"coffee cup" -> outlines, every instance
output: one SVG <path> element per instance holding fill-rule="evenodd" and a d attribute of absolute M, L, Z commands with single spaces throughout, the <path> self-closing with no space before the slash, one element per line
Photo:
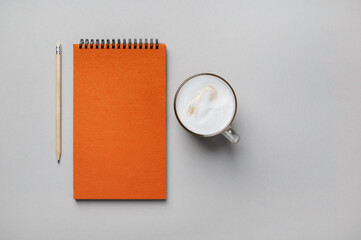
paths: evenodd
<path fill-rule="evenodd" d="M 227 138 L 232 143 L 237 143 L 241 137 L 230 127 L 236 115 L 237 107 L 237 101 L 235 93 L 232 87 L 226 80 L 219 76 L 211 73 L 200 73 L 187 78 L 179 87 L 175 95 L 174 102 L 174 111 L 177 119 L 183 128 L 195 135 L 203 137 L 211 137 L 221 134 Z"/>

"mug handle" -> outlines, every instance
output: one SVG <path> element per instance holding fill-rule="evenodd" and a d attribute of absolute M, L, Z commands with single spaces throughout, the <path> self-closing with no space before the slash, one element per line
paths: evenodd
<path fill-rule="evenodd" d="M 227 129 L 223 132 L 222 131 L 222 135 L 226 138 L 232 143 L 234 144 L 239 142 L 240 138 L 238 134 L 230 127 Z"/>

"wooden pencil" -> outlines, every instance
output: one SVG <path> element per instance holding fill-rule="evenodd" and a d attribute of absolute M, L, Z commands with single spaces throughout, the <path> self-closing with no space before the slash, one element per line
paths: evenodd
<path fill-rule="evenodd" d="M 57 43 L 56 46 L 56 152 L 58 163 L 60 162 L 61 152 L 62 148 L 61 123 L 61 72 L 61 47 L 60 43 Z"/>

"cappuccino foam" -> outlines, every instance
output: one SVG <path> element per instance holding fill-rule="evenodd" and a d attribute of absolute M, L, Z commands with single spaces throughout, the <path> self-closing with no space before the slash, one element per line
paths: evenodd
<path fill-rule="evenodd" d="M 176 111 L 179 119 L 188 130 L 201 135 L 212 135 L 220 132 L 231 123 L 236 109 L 236 101 L 232 90 L 224 81 L 215 76 L 209 75 L 200 75 L 186 82 L 179 91 L 176 101 Z"/>

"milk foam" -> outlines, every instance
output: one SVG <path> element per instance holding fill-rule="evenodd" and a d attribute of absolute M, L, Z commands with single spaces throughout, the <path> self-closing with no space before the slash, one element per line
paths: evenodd
<path fill-rule="evenodd" d="M 179 119 L 186 128 L 195 133 L 202 135 L 212 135 L 220 132 L 232 121 L 236 105 L 236 101 L 233 93 L 231 89 L 223 80 L 211 75 L 201 75 L 186 82 L 178 93 L 176 101 L 176 111 Z"/>

